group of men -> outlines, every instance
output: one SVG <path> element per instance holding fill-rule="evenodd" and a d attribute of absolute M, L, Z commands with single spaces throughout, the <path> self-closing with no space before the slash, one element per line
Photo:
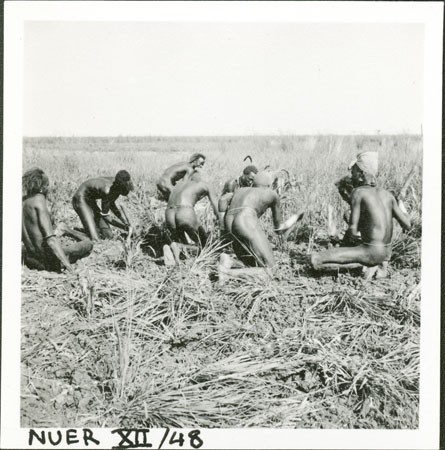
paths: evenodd
<path fill-rule="evenodd" d="M 204 197 L 208 198 L 219 226 L 223 240 L 232 244 L 234 254 L 221 253 L 218 269 L 220 284 L 231 277 L 238 278 L 268 277 L 275 264 L 273 252 L 259 219 L 267 210 L 271 209 L 275 233 L 287 237 L 304 215 L 301 211 L 283 222 L 279 194 L 273 189 L 274 175 L 266 171 L 258 171 L 254 165 L 247 166 L 240 177 L 226 182 L 219 201 L 201 174 L 206 158 L 202 153 L 195 153 L 189 160 L 169 167 L 157 182 L 158 196 L 167 202 L 165 214 L 166 225 L 171 235 L 171 243 L 164 245 L 164 261 L 166 265 L 180 264 L 181 254 L 196 254 L 207 242 L 208 234 L 199 221 L 194 206 Z M 83 225 L 84 233 L 69 229 L 65 224 L 53 225 L 46 200 L 49 184 L 48 176 L 39 168 L 27 170 L 23 177 L 23 219 L 22 223 L 23 263 L 33 269 L 56 271 L 64 269 L 71 271 L 73 262 L 90 254 L 94 241 L 113 236 L 110 224 L 126 231 L 130 225 L 124 211 L 117 208 L 116 201 L 120 195 L 127 196 L 134 188 L 129 173 L 122 169 L 113 177 L 100 177 L 85 181 L 74 194 L 72 204 Z M 343 178 L 337 185 L 340 194 L 350 207 L 347 230 L 340 246 L 311 255 L 312 268 L 327 271 L 362 267 L 365 278 L 386 276 L 390 257 L 394 217 L 405 231 L 412 225 L 401 198 L 397 199 L 393 194 L 377 186 L 378 152 L 363 152 L 350 164 L 351 176 Z M 62 246 L 58 238 L 66 234 L 77 242 Z"/>

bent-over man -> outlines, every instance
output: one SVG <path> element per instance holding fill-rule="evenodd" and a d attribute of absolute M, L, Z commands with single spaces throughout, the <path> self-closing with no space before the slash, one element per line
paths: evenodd
<path fill-rule="evenodd" d="M 264 269 L 273 267 L 275 263 L 272 249 L 258 219 L 262 216 L 267 209 L 271 209 L 275 233 L 280 234 L 286 232 L 287 228 L 283 227 L 279 196 L 271 187 L 274 177 L 268 172 L 260 172 L 255 175 L 252 187 L 239 188 L 233 195 L 225 215 L 225 228 L 230 234 L 234 251 L 239 260 L 235 260 L 226 254 L 221 254 L 218 271 L 220 285 L 230 277 L 241 278 L 262 278 L 269 276 Z M 301 219 L 302 214 L 298 217 Z"/>
<path fill-rule="evenodd" d="M 227 209 L 228 203 L 231 199 L 234 192 L 241 187 L 248 187 L 252 186 L 253 180 L 258 171 L 255 165 L 249 165 L 244 168 L 242 175 L 237 179 L 232 179 L 225 182 L 221 196 L 218 204 L 219 216 L 219 221 L 220 229 L 223 233 L 225 230 L 225 225 L 224 220 L 225 212 Z"/>
<path fill-rule="evenodd" d="M 80 186 L 73 197 L 72 201 L 73 207 L 82 222 L 85 232 L 95 241 L 100 240 L 100 237 L 107 239 L 111 239 L 113 235 L 110 225 L 115 226 L 123 230 L 128 230 L 129 224 L 115 203 L 119 196 L 127 196 L 134 189 L 130 174 L 125 170 L 120 170 L 115 177 L 100 177 L 87 180 Z M 116 216 L 118 221 L 110 217 L 110 210 Z M 101 209 L 97 203 L 99 199 L 101 200 Z"/>
<path fill-rule="evenodd" d="M 167 226 L 172 235 L 172 243 L 170 247 L 173 252 L 175 263 L 179 265 L 179 257 L 182 249 L 190 249 L 195 252 L 198 250 L 198 246 L 192 246 L 186 245 L 185 233 L 201 248 L 206 244 L 207 238 L 207 234 L 197 217 L 194 207 L 196 203 L 204 197 L 208 197 L 217 218 L 218 212 L 215 196 L 207 183 L 203 181 L 199 172 L 195 172 L 186 180 L 176 186 L 171 192 L 167 207 L 165 214 Z M 164 252 L 169 253 L 169 247 L 164 245 Z"/>
<path fill-rule="evenodd" d="M 244 168 L 242 175 L 237 179 L 232 179 L 225 182 L 221 196 L 227 193 L 234 193 L 238 188 L 243 187 L 248 187 L 252 186 L 253 180 L 258 171 L 257 167 L 253 165 L 249 165 Z"/>
<path fill-rule="evenodd" d="M 343 189 L 342 197 L 351 204 L 351 211 L 349 221 L 349 227 L 345 235 L 344 241 L 356 245 L 330 249 L 312 255 L 311 260 L 312 266 L 317 270 L 328 271 L 364 267 L 364 277 L 369 280 L 375 273 L 377 278 L 387 277 L 388 262 L 391 256 L 391 243 L 393 231 L 393 219 L 396 219 L 404 230 L 409 230 L 411 226 L 410 218 L 400 207 L 400 201 L 397 201 L 393 194 L 376 186 L 375 178 L 378 170 L 378 154 L 374 152 L 363 152 L 350 166 L 353 184 L 357 187 L 352 191 L 349 201 L 347 191 L 350 189 Z"/>
<path fill-rule="evenodd" d="M 179 181 L 188 177 L 197 169 L 202 168 L 206 159 L 204 155 L 200 153 L 195 153 L 190 158 L 188 162 L 183 162 L 177 163 L 171 166 L 164 171 L 156 184 L 158 190 L 159 196 L 162 200 L 168 201 L 170 194 L 174 187 Z"/>
<path fill-rule="evenodd" d="M 22 178 L 23 189 L 25 194 L 22 203 L 22 241 L 24 245 L 23 261 L 26 266 L 31 269 L 61 272 L 62 268 L 73 272 L 72 264 L 78 260 L 87 256 L 92 252 L 93 244 L 87 236 L 82 233 L 67 228 L 65 224 L 61 224 L 54 230 L 46 199 L 49 186 L 49 180 L 46 174 L 40 168 L 34 168 L 26 171 Z M 73 238 L 78 242 L 62 246 L 57 235 L 67 235 Z"/>

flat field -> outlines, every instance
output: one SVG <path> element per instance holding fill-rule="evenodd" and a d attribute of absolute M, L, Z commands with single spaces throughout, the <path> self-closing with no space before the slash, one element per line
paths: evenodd
<path fill-rule="evenodd" d="M 82 226 L 70 203 L 77 186 L 90 177 L 115 174 L 121 168 L 129 170 L 135 182 L 135 192 L 118 200 L 125 208 L 135 230 L 129 238 L 115 235 L 115 239 L 97 244 L 91 256 L 76 264 L 77 275 L 49 278 L 47 273 L 22 269 L 21 422 L 23 427 L 280 427 L 303 428 L 416 428 L 418 424 L 419 382 L 420 280 L 422 139 L 418 136 L 280 136 L 165 138 L 150 137 L 80 138 L 25 138 L 23 142 L 23 169 L 38 166 L 50 176 L 49 202 L 56 222 L 63 221 L 73 228 Z M 212 235 L 209 244 L 197 258 L 185 259 L 180 267 L 169 268 L 155 261 L 168 238 L 164 225 L 164 205 L 155 199 L 155 180 L 167 166 L 197 151 L 203 152 L 208 157 L 204 172 L 215 192 L 220 193 L 225 180 L 239 176 L 245 164 L 242 159 L 249 154 L 258 167 L 285 168 L 296 183 L 281 196 L 284 217 L 303 207 L 306 213 L 299 227 L 285 243 L 274 235 L 269 212 L 261 219 L 273 246 L 277 262 L 276 274 L 267 283 L 231 281 L 220 287 L 216 282 L 216 267 L 221 245 L 210 206 L 204 201 L 196 207 L 203 222 Z M 406 205 L 414 223 L 411 232 L 404 233 L 395 225 L 390 277 L 366 282 L 354 273 L 317 275 L 307 266 L 308 255 L 327 246 L 328 205 L 334 206 L 334 222 L 339 230 L 344 229 L 342 218 L 345 207 L 333 183 L 348 173 L 347 166 L 360 148 L 378 147 L 380 156 L 379 185 L 398 192 L 414 164 L 419 168 L 407 195 Z"/>

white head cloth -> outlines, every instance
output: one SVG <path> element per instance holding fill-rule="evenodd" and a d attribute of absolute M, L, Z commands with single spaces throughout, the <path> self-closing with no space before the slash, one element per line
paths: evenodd
<path fill-rule="evenodd" d="M 363 152 L 357 155 L 357 158 L 349 164 L 348 169 L 350 170 L 353 166 L 355 164 L 364 172 L 371 175 L 376 176 L 378 172 L 378 152 L 374 151 L 366 151 L 368 152 Z"/>

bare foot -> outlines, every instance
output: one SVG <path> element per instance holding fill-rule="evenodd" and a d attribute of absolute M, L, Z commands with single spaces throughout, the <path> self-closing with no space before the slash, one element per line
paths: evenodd
<path fill-rule="evenodd" d="M 164 245 L 163 248 L 163 254 L 164 264 L 167 266 L 174 266 L 175 264 L 175 259 L 171 249 L 168 245 Z"/>
<path fill-rule="evenodd" d="M 219 285 L 221 286 L 229 279 L 228 270 L 231 268 L 232 264 L 232 260 L 230 256 L 224 253 L 222 253 L 220 257 L 220 259 L 218 267 L 218 271 Z"/>
<path fill-rule="evenodd" d="M 388 278 L 388 261 L 384 261 L 380 266 L 379 264 L 376 274 L 376 279 Z"/>
<path fill-rule="evenodd" d="M 179 265 L 180 263 L 180 259 L 181 249 L 179 245 L 175 242 L 172 242 L 170 246 L 171 250 L 172 250 L 175 262 Z"/>
<path fill-rule="evenodd" d="M 379 267 L 380 266 L 374 266 L 370 267 L 364 266 L 362 270 L 362 275 L 363 279 L 367 280 L 371 280 L 376 273 Z"/>

